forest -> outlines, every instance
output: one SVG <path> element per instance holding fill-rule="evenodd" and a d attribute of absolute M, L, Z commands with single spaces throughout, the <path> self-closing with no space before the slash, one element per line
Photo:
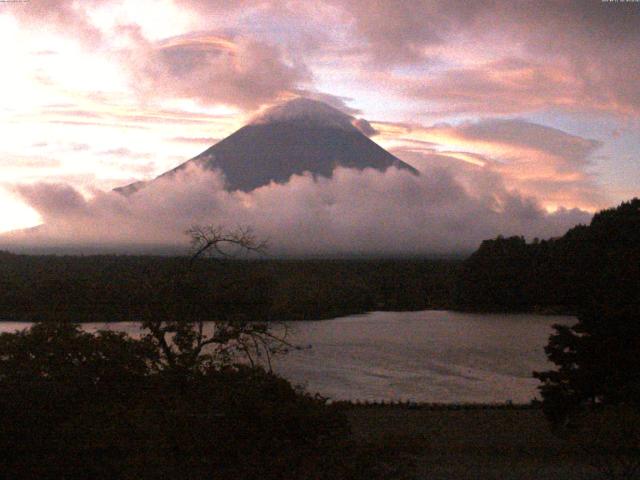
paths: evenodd
<path fill-rule="evenodd" d="M 45 255 L 20 255 L 0 251 L 0 319 L 15 321 L 66 320 L 80 322 L 140 321 L 150 314 L 187 320 L 254 320 L 258 321 L 322 319 L 377 310 L 395 311 L 437 309 L 497 312 L 501 311 L 576 314 L 584 303 L 604 290 L 633 299 L 638 275 L 640 232 L 639 199 L 596 213 L 589 225 L 578 225 L 561 237 L 529 242 L 518 236 L 485 240 L 469 258 L 419 258 L 275 259 L 268 256 L 250 259 L 204 258 L 120 255 L 67 256 Z"/>
<path fill-rule="evenodd" d="M 500 237 L 482 242 L 478 250 L 467 259 L 458 272 L 451 301 L 458 309 L 480 311 L 536 311 L 544 313 L 577 313 L 594 299 L 606 299 L 610 303 L 628 303 L 637 300 L 640 284 L 640 199 L 636 198 L 619 206 L 596 213 L 589 225 L 577 225 L 561 237 L 544 240 L 535 239 L 528 244 L 523 237 Z"/>
<path fill-rule="evenodd" d="M 204 258 L 193 261 L 188 257 L 134 256 L 90 256 L 18 255 L 2 252 L 0 256 L 0 319 L 16 321 L 38 321 L 51 319 L 81 322 L 138 321 L 151 314 L 175 318 L 206 320 L 232 319 L 265 321 L 321 319 L 376 310 L 417 310 L 447 307 L 460 260 L 432 259 L 322 259 L 315 260 L 245 259 L 227 260 Z"/>

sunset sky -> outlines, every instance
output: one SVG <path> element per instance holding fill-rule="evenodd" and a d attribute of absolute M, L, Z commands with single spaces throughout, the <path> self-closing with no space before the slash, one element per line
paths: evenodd
<path fill-rule="evenodd" d="M 435 162 L 451 171 L 464 170 L 470 183 L 489 172 L 506 188 L 551 213 L 561 207 L 592 212 L 640 194 L 640 2 L 564 1 L 393 1 L 359 0 L 293 1 L 143 0 L 32 0 L 21 3 L 0 3 L 0 123 L 3 127 L 0 148 L 0 232 L 33 225 L 41 221 L 36 197 L 23 194 L 41 183 L 67 185 L 87 198 L 132 181 L 151 178 L 192 157 L 242 126 L 260 109 L 299 95 L 322 100 L 356 117 L 367 119 L 377 132 L 372 139 L 421 171 Z"/>

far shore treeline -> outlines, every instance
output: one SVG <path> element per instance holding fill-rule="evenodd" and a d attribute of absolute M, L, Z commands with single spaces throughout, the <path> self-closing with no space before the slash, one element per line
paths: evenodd
<path fill-rule="evenodd" d="M 453 281 L 462 260 L 403 259 L 399 260 L 227 260 L 203 259 L 193 262 L 187 257 L 121 256 L 35 256 L 0 253 L 0 320 L 35 321 L 53 319 L 86 322 L 141 321 L 153 315 L 169 319 L 180 318 L 187 320 L 254 320 L 258 321 L 322 319 L 376 310 L 420 310 L 432 308 L 447 308 Z"/>
<path fill-rule="evenodd" d="M 637 301 L 640 283 L 640 200 L 636 198 L 617 207 L 597 212 L 588 226 L 578 225 L 559 238 L 546 240 L 538 240 L 528 243 L 521 237 L 499 238 L 484 241 L 459 270 L 451 302 L 459 309 L 479 311 L 538 311 L 542 313 L 577 313 L 596 299 L 606 298 L 608 303 L 623 304 Z"/>
<path fill-rule="evenodd" d="M 487 240 L 468 259 L 281 259 L 239 260 L 199 259 L 193 263 L 189 257 L 105 255 L 86 256 L 24 255 L 0 252 L 0 320 L 35 321 L 51 319 L 86 322 L 140 321 L 151 316 L 197 320 L 303 320 L 328 318 L 376 310 L 397 310 L 450 309 L 474 311 L 511 311 L 573 314 L 597 288 L 607 288 L 609 271 L 616 276 L 637 264 L 640 200 L 634 199 L 617 207 L 596 213 L 590 225 L 575 226 L 560 238 L 526 242 L 522 236 Z"/>

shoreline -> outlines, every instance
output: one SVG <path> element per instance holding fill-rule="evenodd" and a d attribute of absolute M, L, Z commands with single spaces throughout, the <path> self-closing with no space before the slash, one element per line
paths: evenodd
<path fill-rule="evenodd" d="M 426 308 L 421 307 L 413 309 L 408 308 L 396 309 L 387 309 L 361 310 L 355 311 L 351 310 L 329 315 L 322 315 L 312 318 L 305 318 L 276 320 L 272 319 L 256 320 L 259 323 L 273 323 L 288 322 L 295 323 L 334 320 L 351 316 L 372 314 L 380 312 L 385 313 L 409 313 L 433 311 L 445 311 L 464 314 L 513 315 L 567 316 L 576 317 L 578 313 L 574 310 L 568 309 L 550 309 L 536 308 L 525 310 L 515 310 L 471 308 L 458 308 L 450 306 L 439 305 Z M 85 320 L 73 321 L 70 323 L 83 324 L 94 324 L 98 323 L 109 324 L 143 322 L 140 320 L 93 320 Z M 0 323 L 32 324 L 39 322 L 36 320 L 21 318 L 14 319 L 4 318 L 0 318 Z M 41 320 L 48 322 L 57 321 L 52 319 Z M 202 320 L 205 322 L 214 322 L 217 320 Z M 192 322 L 197 320 L 187 320 L 185 321 Z"/>
<path fill-rule="evenodd" d="M 408 410 L 449 411 L 493 410 L 540 410 L 542 406 L 539 400 L 535 399 L 525 403 L 503 402 L 490 403 L 474 402 L 458 402 L 444 403 L 404 401 L 375 401 L 343 400 L 333 401 L 329 400 L 329 404 L 333 407 L 343 410 L 358 409 L 385 409 Z"/>

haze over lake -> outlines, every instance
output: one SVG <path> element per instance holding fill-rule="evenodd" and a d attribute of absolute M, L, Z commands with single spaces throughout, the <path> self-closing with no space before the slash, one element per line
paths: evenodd
<path fill-rule="evenodd" d="M 531 371 L 548 369 L 550 365 L 543 351 L 554 323 L 573 323 L 574 317 L 524 314 L 475 314 L 429 310 L 417 312 L 376 312 L 320 321 L 288 322 L 289 340 L 294 344 L 307 347 L 275 359 L 274 369 L 294 383 L 304 385 L 309 392 L 316 392 L 335 400 L 408 400 L 424 402 L 527 402 L 537 396 L 538 381 L 532 378 Z M 136 323 L 91 324 L 84 325 L 89 330 L 104 328 L 122 330 L 132 334 L 140 333 Z M 0 322 L 0 331 L 5 332 L 26 327 L 24 323 Z"/>

